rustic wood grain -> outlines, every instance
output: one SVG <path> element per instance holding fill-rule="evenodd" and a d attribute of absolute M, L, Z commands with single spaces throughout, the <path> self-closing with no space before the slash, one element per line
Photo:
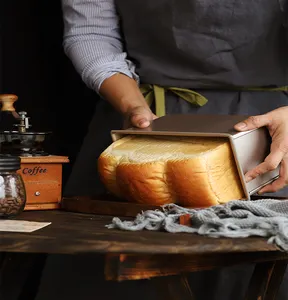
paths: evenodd
<path fill-rule="evenodd" d="M 50 210 L 59 210 L 61 207 L 61 202 L 59 203 L 30 203 L 26 204 L 25 209 L 25 211 L 33 211 Z"/>
<path fill-rule="evenodd" d="M 191 219 L 189 214 L 186 214 L 179 217 L 179 224 L 187 226 L 191 226 L 192 224 Z"/>
<path fill-rule="evenodd" d="M 86 197 L 63 197 L 61 204 L 61 209 L 67 211 L 82 213 L 94 214 L 105 215 L 115 215 L 123 217 L 135 217 L 137 214 L 142 212 L 142 211 L 151 209 L 152 210 L 158 209 L 161 207 L 150 205 L 140 204 L 127 202 L 112 196 L 108 195 L 100 195 L 96 198 Z"/>
<path fill-rule="evenodd" d="M 143 211 L 150 210 L 160 209 L 160 206 L 143 204 L 133 203 L 128 202 L 110 195 L 100 195 L 96 197 L 83 197 L 79 196 L 71 197 L 63 197 L 61 204 L 61 209 L 65 211 L 75 212 L 88 214 L 113 215 L 121 217 L 135 217 L 139 213 Z M 181 223 L 183 220 L 183 224 L 189 225 L 189 218 L 185 216 L 181 218 Z M 254 196 L 250 198 L 253 200 L 269 198 L 268 196 Z M 277 197 L 277 199 L 286 199 L 283 197 Z"/>
<path fill-rule="evenodd" d="M 21 233 L 1 233 L 0 252 L 42 253 L 75 254 L 97 253 L 106 255 L 105 273 L 106 279 L 120 281 L 152 278 L 151 282 L 158 289 L 159 299 L 188 300 L 194 300 L 193 296 L 186 279 L 184 273 L 245 263 L 261 263 L 255 270 L 247 295 L 246 300 L 274 300 L 284 274 L 288 258 L 287 254 L 277 250 L 275 246 L 267 244 L 266 240 L 261 238 L 230 239 L 220 238 L 209 238 L 194 234 L 172 234 L 164 232 L 143 231 L 139 232 L 130 232 L 118 230 L 109 230 L 104 226 L 111 222 L 111 216 L 105 216 L 89 214 L 70 213 L 63 211 L 41 211 L 36 212 L 24 212 L 17 218 L 34 221 L 51 221 L 51 225 L 35 232 L 27 234 Z M 21 295 L 26 299 L 27 290 Z M 34 274 L 39 274 L 38 267 Z M 30 286 L 31 280 L 26 283 Z M 175 274 L 180 276 L 170 277 Z"/>
<path fill-rule="evenodd" d="M 105 253 L 148 254 L 203 254 L 222 253 L 222 254 L 242 252 L 279 252 L 276 247 L 268 244 L 264 238 L 248 238 L 242 239 L 214 238 L 205 237 L 195 234 L 173 234 L 165 232 L 157 232 L 144 230 L 140 232 L 123 231 L 115 229 L 108 229 L 104 226 L 111 223 L 112 216 L 101 216 L 85 214 L 72 213 L 61 211 L 26 211 L 21 214 L 18 219 L 37 221 L 52 222 L 52 224 L 42 229 L 29 234 L 4 232 L 1 233 L 0 251 L 21 252 L 56 253 L 70 254 L 83 253 Z M 279 255 L 284 255 L 280 251 Z"/>
<path fill-rule="evenodd" d="M 231 253 L 221 254 L 181 255 L 177 254 L 171 255 L 144 255 L 112 254 L 106 255 L 105 276 L 106 280 L 118 281 L 129 280 L 149 279 L 154 277 L 171 275 L 175 275 L 179 274 L 179 269 L 183 273 L 195 272 L 243 264 L 274 261 L 288 259 L 288 255 L 283 253 L 282 254 L 273 252 L 270 253 L 250 252 L 248 253 Z"/>
<path fill-rule="evenodd" d="M 59 209 L 62 196 L 62 164 L 69 162 L 68 157 L 58 156 L 37 156 L 33 157 L 21 157 L 21 169 L 16 171 L 22 176 L 26 190 L 26 204 L 24 210 L 36 210 L 55 209 Z"/>

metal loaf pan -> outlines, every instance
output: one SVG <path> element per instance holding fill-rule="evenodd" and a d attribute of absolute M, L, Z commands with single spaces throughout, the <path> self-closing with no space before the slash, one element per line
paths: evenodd
<path fill-rule="evenodd" d="M 220 137 L 227 138 L 230 142 L 242 184 L 247 200 L 254 194 L 264 186 L 270 183 L 279 177 L 279 168 L 259 176 L 255 179 L 248 183 L 245 182 L 244 175 L 247 171 L 261 163 L 270 152 L 271 139 L 269 135 L 268 131 L 265 127 L 244 132 L 239 132 L 234 130 L 234 125 L 248 117 L 241 115 L 193 115 L 189 114 L 179 115 L 168 115 L 157 119 L 152 123 L 150 127 L 143 129 L 136 129 L 132 128 L 124 130 L 112 130 L 111 134 L 113 142 L 127 135 L 143 135 L 166 136 L 183 136 L 190 137 L 194 136 L 207 137 Z"/>

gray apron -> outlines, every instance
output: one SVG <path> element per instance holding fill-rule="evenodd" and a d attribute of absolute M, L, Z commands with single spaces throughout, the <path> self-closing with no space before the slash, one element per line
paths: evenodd
<path fill-rule="evenodd" d="M 217 0 L 115 0 L 120 19 L 128 58 L 134 62 L 142 84 L 151 84 L 167 87 L 177 87 L 190 89 L 198 92 L 208 99 L 208 103 L 201 107 L 193 105 L 178 97 L 172 92 L 166 92 L 166 114 L 180 113 L 203 114 L 244 114 L 251 115 L 262 114 L 282 106 L 288 105 L 288 97 L 287 92 L 243 91 L 241 87 L 274 87 L 288 85 L 287 77 L 288 55 L 286 21 L 286 0 Z M 99 101 L 90 128 L 64 191 L 65 195 L 96 195 L 105 191 L 97 175 L 95 163 L 100 153 L 111 143 L 110 130 L 121 128 L 122 118 L 105 101 Z M 197 299 L 234 300 L 242 299 L 253 270 L 253 265 L 248 265 L 209 272 L 195 273 L 191 274 L 191 285 Z M 92 280 L 94 285 L 98 281 L 98 287 L 84 288 L 87 295 L 95 290 L 110 287 L 105 293 L 108 300 L 120 296 L 123 285 L 102 282 L 99 278 Z M 145 283 L 124 283 L 130 291 L 131 298 L 156 299 L 150 295 Z M 288 293 L 284 283 L 278 299 L 288 299 Z M 55 294 L 47 292 L 38 299 L 57 299 Z M 126 291 L 122 296 L 128 299 Z M 67 287 L 72 288 L 67 279 Z M 71 291 L 70 299 L 74 299 L 72 293 Z M 87 268 L 84 272 L 87 277 Z M 66 274 L 61 278 L 67 278 Z"/>

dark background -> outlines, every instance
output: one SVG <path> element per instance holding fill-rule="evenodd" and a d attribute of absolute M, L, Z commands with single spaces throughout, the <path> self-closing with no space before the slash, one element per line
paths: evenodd
<path fill-rule="evenodd" d="M 17 111 L 24 110 L 28 112 L 34 130 L 53 130 L 53 136 L 51 142 L 52 154 L 69 156 L 70 164 L 63 164 L 63 186 L 67 180 L 94 110 L 95 103 L 99 97 L 85 86 L 80 77 L 75 71 L 70 61 L 63 52 L 62 43 L 63 30 L 61 4 L 61 0 L 0 0 L 0 93 L 13 93 L 18 95 L 19 99 L 15 105 Z M 43 276 L 41 299 L 54 299 L 56 294 L 63 300 L 65 292 L 70 291 L 66 299 L 80 299 L 82 295 L 94 297 L 94 293 L 106 292 L 107 285 L 99 280 L 101 267 L 96 268 L 98 262 L 94 262 L 91 268 L 91 258 L 87 256 L 86 261 L 69 257 L 52 257 L 49 260 L 48 266 Z M 115 294 L 110 299 L 118 299 L 120 295 L 134 295 L 138 297 L 143 294 L 147 300 L 146 290 L 145 281 L 123 286 L 122 294 L 118 288 L 110 288 L 110 292 Z M 16 273 L 17 261 L 11 271 L 10 277 L 6 274 L 11 285 L 10 294 L 17 294 L 21 286 L 16 283 L 26 276 L 26 268 L 18 268 Z M 80 277 L 76 274 L 82 274 L 81 284 L 77 281 Z M 213 275 L 205 284 L 209 281 L 214 282 Z M 21 262 L 29 264 L 29 262 L 22 260 Z M 53 281 L 53 288 L 50 287 Z"/>
<path fill-rule="evenodd" d="M 19 98 L 15 105 L 17 111 L 25 110 L 29 114 L 33 130 L 51 130 L 53 133 L 50 150 L 51 154 L 69 156 L 70 163 L 63 166 L 63 186 L 69 175 L 82 141 L 84 137 L 98 97 L 96 93 L 86 87 L 70 61 L 65 55 L 62 48 L 63 30 L 61 0 L 46 1 L 32 0 L 2 0 L 0 6 L 1 20 L 0 61 L 0 93 L 15 93 Z"/>

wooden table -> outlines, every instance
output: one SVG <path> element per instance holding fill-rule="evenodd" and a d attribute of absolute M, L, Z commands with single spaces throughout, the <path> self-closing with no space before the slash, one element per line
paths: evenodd
<path fill-rule="evenodd" d="M 104 274 L 107 280 L 131 280 L 152 278 L 151 284 L 156 286 L 161 294 L 159 299 L 179 299 L 183 300 L 194 299 L 186 280 L 185 273 L 245 263 L 257 263 L 245 299 L 251 300 L 262 299 L 268 300 L 275 299 L 287 265 L 288 255 L 279 251 L 272 245 L 268 245 L 264 239 L 258 238 L 237 239 L 209 238 L 191 234 L 174 234 L 162 232 L 154 232 L 148 231 L 132 232 L 108 229 L 104 226 L 111 222 L 111 216 L 92 215 L 59 211 L 25 212 L 17 219 L 52 222 L 49 226 L 29 234 L 17 233 L 0 233 L 0 252 L 34 253 L 37 260 L 35 266 L 33 280 L 27 281 L 26 287 L 19 299 L 33 300 L 36 293 L 35 279 L 40 277 L 38 273 L 42 270 L 46 254 L 85 254 L 89 253 L 104 254 L 106 258 Z M 5 262 L 3 260 L 1 270 L 5 273 Z M 170 277 L 166 275 L 179 275 Z"/>

